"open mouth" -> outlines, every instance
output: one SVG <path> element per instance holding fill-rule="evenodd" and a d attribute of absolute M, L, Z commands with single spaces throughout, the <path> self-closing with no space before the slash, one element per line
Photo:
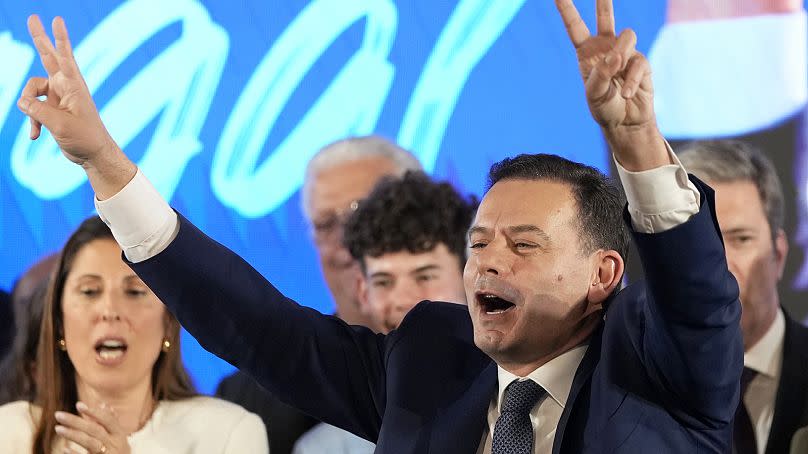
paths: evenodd
<path fill-rule="evenodd" d="M 488 293 L 481 293 L 477 295 L 477 300 L 484 313 L 491 315 L 502 314 L 516 307 L 514 304 L 496 295 Z"/>
<path fill-rule="evenodd" d="M 126 353 L 128 346 L 122 339 L 102 339 L 96 343 L 95 348 L 99 358 L 104 361 L 114 361 L 121 358 Z"/>

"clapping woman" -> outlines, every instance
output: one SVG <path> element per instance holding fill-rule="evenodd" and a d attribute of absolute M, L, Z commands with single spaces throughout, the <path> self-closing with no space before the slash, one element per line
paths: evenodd
<path fill-rule="evenodd" d="M 45 299 L 36 365 L 37 389 L 35 402 L 18 401 L 0 407 L 0 444 L 5 452 L 43 454 L 59 453 L 150 454 L 186 453 L 203 454 L 243 453 L 268 453 L 266 432 L 261 419 L 238 406 L 213 398 L 197 396 L 182 364 L 179 349 L 179 324 L 158 299 L 122 260 L 120 248 L 106 225 L 96 216 L 85 221 L 66 243 Z"/>

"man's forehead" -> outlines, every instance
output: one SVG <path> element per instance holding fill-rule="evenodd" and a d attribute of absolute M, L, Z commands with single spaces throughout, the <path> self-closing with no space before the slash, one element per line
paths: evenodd
<path fill-rule="evenodd" d="M 707 182 L 715 191 L 715 195 L 716 213 L 719 218 L 719 223 L 727 223 L 733 220 L 740 222 L 744 220 L 753 221 L 764 219 L 766 218 L 765 209 L 757 187 L 753 182 L 746 180 L 737 180 L 728 182 Z"/>
<path fill-rule="evenodd" d="M 478 209 L 474 224 L 486 227 L 494 227 L 486 224 L 503 222 L 512 226 L 523 225 L 535 225 L 540 226 L 544 221 L 558 217 L 567 217 L 575 214 L 576 205 L 569 186 L 564 183 L 546 180 L 536 180 L 515 179 L 500 181 L 493 185 L 483 198 Z"/>
<path fill-rule="evenodd" d="M 428 251 L 415 253 L 404 250 L 386 253 L 376 257 L 366 256 L 364 259 L 369 276 L 375 272 L 391 271 L 404 272 L 410 272 L 418 270 L 422 268 L 442 264 L 443 259 L 454 257 L 445 244 L 440 243 L 432 249 Z"/>
<path fill-rule="evenodd" d="M 343 209 L 353 201 L 366 197 L 381 178 L 390 175 L 395 175 L 397 170 L 393 162 L 388 159 L 379 157 L 372 157 L 353 160 L 335 165 L 320 171 L 313 178 L 311 186 L 311 206 L 314 211 Z"/>

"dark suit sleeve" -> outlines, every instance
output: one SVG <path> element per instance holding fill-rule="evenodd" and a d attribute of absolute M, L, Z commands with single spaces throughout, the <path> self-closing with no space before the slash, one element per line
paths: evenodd
<path fill-rule="evenodd" d="M 180 215 L 179 236 L 162 252 L 149 260 L 129 264 L 204 348 L 251 375 L 279 399 L 317 418 L 373 441 L 378 437 L 385 400 L 384 367 L 385 345 L 393 340 L 373 333 L 366 328 L 349 326 L 340 320 L 299 305 L 284 296 L 248 264 L 234 253 L 208 237 Z"/>
<path fill-rule="evenodd" d="M 714 212 L 713 190 L 694 178 L 690 178 L 701 191 L 701 210 L 685 223 L 665 232 L 653 234 L 633 233 L 646 274 L 647 294 L 642 306 L 642 359 L 651 381 L 669 403 L 666 407 L 685 424 L 699 429 L 724 428 L 731 422 L 738 400 L 740 374 L 743 366 L 743 348 L 740 327 L 741 310 L 737 283 L 728 269 L 722 240 Z"/>

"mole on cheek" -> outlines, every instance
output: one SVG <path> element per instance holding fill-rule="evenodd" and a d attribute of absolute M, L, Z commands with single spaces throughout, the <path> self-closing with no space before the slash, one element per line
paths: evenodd
<path fill-rule="evenodd" d="M 559 282 L 563 281 L 564 278 L 563 275 L 558 275 L 557 277 L 557 281 Z"/>

